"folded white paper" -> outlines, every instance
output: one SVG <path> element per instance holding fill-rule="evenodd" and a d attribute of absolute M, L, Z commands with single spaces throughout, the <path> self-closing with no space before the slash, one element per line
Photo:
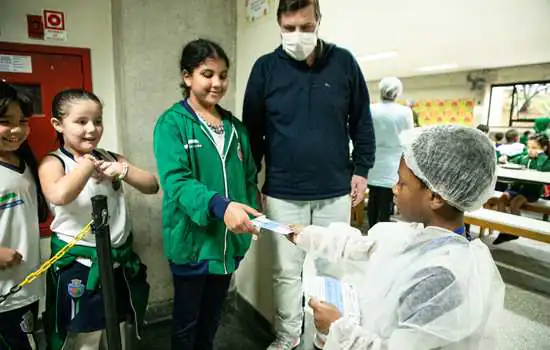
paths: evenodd
<path fill-rule="evenodd" d="M 287 235 L 293 232 L 291 228 L 288 225 L 282 224 L 266 218 L 265 216 L 261 216 L 256 218 L 252 220 L 252 222 L 256 227 L 284 235 Z"/>
<path fill-rule="evenodd" d="M 360 313 L 358 297 L 356 291 L 350 284 L 331 277 L 321 276 L 315 276 L 306 288 L 306 292 L 309 296 L 336 306 L 343 315 L 359 322 L 360 318 Z"/>
<path fill-rule="evenodd" d="M 305 286 L 306 295 L 331 304 L 335 306 L 340 312 L 344 316 L 357 324 L 360 322 L 360 313 L 358 297 L 356 292 L 350 284 L 344 282 L 334 278 L 325 276 L 314 276 Z M 326 341 L 326 335 L 316 331 L 313 341 L 315 346 L 320 349 L 323 349 Z M 313 310 L 307 305 L 306 309 L 313 314 Z"/>

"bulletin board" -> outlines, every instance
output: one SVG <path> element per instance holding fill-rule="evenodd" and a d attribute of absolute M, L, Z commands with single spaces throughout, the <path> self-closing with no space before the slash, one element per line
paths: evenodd
<path fill-rule="evenodd" d="M 437 124 L 456 124 L 472 126 L 474 121 L 473 114 L 475 103 L 474 99 L 452 99 L 448 100 L 428 100 L 414 101 L 411 107 L 418 114 L 420 126 L 423 126 Z"/>

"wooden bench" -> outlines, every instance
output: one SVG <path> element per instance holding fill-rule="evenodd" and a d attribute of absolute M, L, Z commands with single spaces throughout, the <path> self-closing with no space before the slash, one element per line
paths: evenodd
<path fill-rule="evenodd" d="M 355 227 L 360 227 L 364 224 L 365 210 L 365 201 L 360 202 L 356 207 L 352 207 L 351 214 L 351 225 Z"/>
<path fill-rule="evenodd" d="M 368 198 L 369 190 L 368 192 L 368 188 L 365 193 L 365 199 L 359 203 L 356 207 L 352 207 L 351 214 L 351 225 L 355 227 L 360 227 L 364 224 L 365 210 L 365 203 L 367 202 Z"/>
<path fill-rule="evenodd" d="M 464 224 L 471 225 L 480 227 L 482 234 L 485 228 L 496 230 L 514 235 L 531 239 L 547 243 L 550 243 L 550 222 L 509 214 L 483 208 L 472 212 L 465 213 Z"/>
<path fill-rule="evenodd" d="M 526 217 L 518 216 L 487 209 L 480 209 L 473 212 L 468 212 L 464 214 L 464 220 L 466 225 L 472 225 L 480 227 L 480 232 L 484 232 L 484 228 L 488 228 L 539 241 L 547 243 L 550 243 L 550 222 L 542 221 Z M 391 217 L 391 221 L 398 222 L 405 221 L 399 216 L 395 215 Z"/>
<path fill-rule="evenodd" d="M 543 214 L 543 220 L 547 221 L 550 214 L 550 200 L 540 199 L 535 202 L 531 203 L 527 203 L 522 206 L 521 209 L 527 211 L 536 213 Z M 500 198 L 504 192 L 495 191 L 492 197 L 494 199 Z"/>
<path fill-rule="evenodd" d="M 539 199 L 537 202 L 529 203 L 527 203 L 521 207 L 523 210 L 538 213 L 543 214 L 545 222 L 546 221 L 547 221 L 550 214 L 550 200 L 543 199 Z"/>

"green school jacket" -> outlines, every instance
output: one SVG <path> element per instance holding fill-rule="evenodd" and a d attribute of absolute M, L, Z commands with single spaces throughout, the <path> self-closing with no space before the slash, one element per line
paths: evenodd
<path fill-rule="evenodd" d="M 525 153 L 520 156 L 515 157 L 508 160 L 512 163 L 518 164 L 526 166 L 526 168 L 544 172 L 550 171 L 550 160 L 548 156 L 544 153 L 540 154 L 534 159 L 531 158 Z M 519 192 L 526 193 L 530 193 L 534 195 L 541 196 L 544 191 L 544 185 L 540 184 L 519 182 L 519 181 L 512 184 L 511 189 Z"/>
<path fill-rule="evenodd" d="M 534 128 L 535 134 L 544 133 L 547 131 L 548 127 L 550 124 L 550 117 L 543 117 L 535 119 Z"/>
<path fill-rule="evenodd" d="M 157 121 L 154 131 L 154 149 L 161 186 L 164 192 L 163 203 L 163 226 L 164 254 L 174 264 L 192 264 L 208 261 L 208 272 L 212 274 L 230 274 L 236 269 L 236 258 L 244 256 L 250 244 L 251 235 L 237 235 L 228 231 L 222 220 L 218 220 L 210 215 L 209 206 L 210 201 L 215 194 L 220 194 L 234 201 L 256 208 L 256 168 L 250 149 L 249 139 L 242 123 L 229 112 L 218 107 L 218 111 L 222 117 L 225 130 L 225 142 L 223 158 L 218 152 L 211 134 L 187 104 L 183 101 L 175 104 L 161 115 Z"/>

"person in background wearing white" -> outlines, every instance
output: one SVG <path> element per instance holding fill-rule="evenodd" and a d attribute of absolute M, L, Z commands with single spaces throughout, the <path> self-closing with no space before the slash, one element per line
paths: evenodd
<path fill-rule="evenodd" d="M 297 227 L 288 238 L 310 254 L 323 257 L 359 274 L 354 284 L 358 295 L 361 315 L 359 322 L 341 314 L 335 306 L 312 298 L 308 303 L 313 310 L 317 331 L 327 335 L 324 350 L 421 350 L 436 349 L 455 350 L 498 349 L 495 332 L 504 304 L 504 284 L 489 250 L 479 239 L 471 240 L 465 235 L 464 212 L 479 209 L 492 194 L 496 178 L 496 164 L 493 145 L 487 136 L 475 129 L 456 125 L 439 125 L 431 127 L 411 129 L 400 135 L 405 149 L 399 167 L 399 182 L 394 188 L 396 203 L 403 218 L 410 223 L 380 223 L 370 230 L 368 236 L 362 236 L 359 231 L 343 223 L 335 223 L 327 227 L 309 226 L 304 229 Z"/>
<path fill-rule="evenodd" d="M 393 211 L 393 195 L 392 188 L 398 181 L 397 171 L 402 151 L 399 139 L 400 132 L 414 127 L 413 111 L 409 108 L 394 101 L 403 93 L 403 86 L 400 80 L 394 77 L 388 77 L 381 80 L 379 84 L 380 96 L 382 101 L 371 105 L 371 111 L 375 134 L 376 146 L 375 163 L 369 174 L 369 193 L 367 209 L 369 226 L 373 227 L 377 222 L 388 222 Z"/>
<path fill-rule="evenodd" d="M 521 155 L 525 150 L 526 146 L 519 141 L 519 132 L 515 129 L 510 129 L 506 131 L 504 138 L 505 138 L 505 143 L 501 145 L 496 148 L 498 157 L 507 156 L 505 157 L 512 158 Z"/>

